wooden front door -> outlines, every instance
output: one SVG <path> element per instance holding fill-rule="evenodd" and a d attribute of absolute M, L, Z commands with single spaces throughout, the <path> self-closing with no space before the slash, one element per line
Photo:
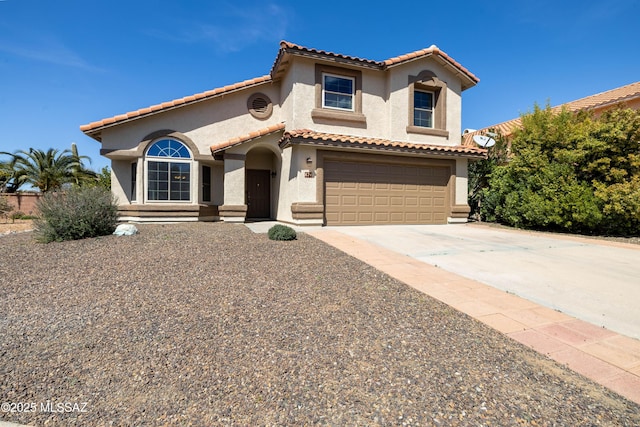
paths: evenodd
<path fill-rule="evenodd" d="M 247 218 L 271 218 L 270 202 L 271 200 L 270 190 L 271 172 L 268 170 L 254 170 L 248 169 L 246 172 L 246 192 Z"/>

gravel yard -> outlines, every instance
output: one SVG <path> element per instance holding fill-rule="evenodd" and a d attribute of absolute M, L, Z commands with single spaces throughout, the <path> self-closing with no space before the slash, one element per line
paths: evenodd
<path fill-rule="evenodd" d="M 263 234 L 253 234 L 243 225 L 197 223 L 173 225 L 139 225 L 140 234 L 132 237 L 108 237 L 44 245 L 33 242 L 32 232 L 0 236 L 0 402 L 13 404 L 0 411 L 0 420 L 50 426 L 193 425 L 444 425 L 487 426 L 491 425 L 640 426 L 640 407 L 505 337 L 491 329 L 303 233 L 294 242 L 272 242 Z"/>

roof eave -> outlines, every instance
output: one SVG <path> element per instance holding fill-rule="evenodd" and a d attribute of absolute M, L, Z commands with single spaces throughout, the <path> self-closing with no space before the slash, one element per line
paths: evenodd
<path fill-rule="evenodd" d="M 263 76 L 258 78 L 256 82 L 249 84 L 238 83 L 229 86 L 229 89 L 223 90 L 214 89 L 210 95 L 204 95 L 206 92 L 167 102 L 117 116 L 88 124 L 79 127 L 82 132 L 100 142 L 102 140 L 101 134 L 103 130 L 128 123 L 138 120 L 184 107 L 207 101 L 252 88 L 269 83 L 274 83 L 271 78 L 267 79 Z M 93 123 L 98 123 L 108 121 L 108 123 L 98 126 L 92 128 Z"/>
<path fill-rule="evenodd" d="M 281 47 L 270 72 L 271 77 L 275 80 L 279 78 L 283 75 L 289 62 L 289 57 L 292 55 L 345 65 L 376 70 L 380 70 L 384 68 L 384 64 L 376 61 L 347 57 L 349 56 L 320 51 L 313 49 L 304 48 L 285 42 L 281 42 Z"/>
<path fill-rule="evenodd" d="M 285 125 L 284 121 L 263 129 L 258 130 L 249 134 L 237 137 L 217 145 L 210 146 L 210 151 L 214 156 L 236 146 L 280 132 L 284 131 Z"/>
<path fill-rule="evenodd" d="M 459 77 L 462 83 L 462 91 L 466 90 L 478 84 L 480 79 L 465 69 L 461 68 L 442 55 L 438 52 L 431 52 L 426 54 L 408 59 L 403 61 L 396 62 L 385 65 L 386 70 L 392 68 L 412 62 L 431 57 L 445 67 L 454 73 L 458 77 Z"/>
<path fill-rule="evenodd" d="M 303 136 L 298 136 L 284 135 L 280 142 L 281 149 L 284 149 L 293 144 L 300 145 L 316 146 L 346 149 L 344 150 L 359 151 L 378 152 L 382 151 L 391 153 L 408 154 L 417 155 L 427 157 L 444 157 L 449 158 L 453 157 L 460 158 L 460 157 L 479 160 L 487 157 L 486 150 L 482 150 L 478 149 L 473 152 L 463 149 L 450 151 L 440 150 L 426 146 L 423 148 L 392 146 L 393 145 L 371 145 L 347 141 L 322 140 L 306 138 Z"/>

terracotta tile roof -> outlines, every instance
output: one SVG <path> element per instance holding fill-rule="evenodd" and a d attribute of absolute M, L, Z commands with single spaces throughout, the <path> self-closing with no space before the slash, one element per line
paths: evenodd
<path fill-rule="evenodd" d="M 299 129 L 285 132 L 280 141 L 281 148 L 293 142 L 308 142 L 321 145 L 359 148 L 378 149 L 397 151 L 423 152 L 433 154 L 447 155 L 454 154 L 461 154 L 469 157 L 482 158 L 486 156 L 486 150 L 477 147 L 457 146 L 448 146 L 424 144 L 394 141 L 384 139 L 363 137 L 317 132 L 307 129 Z"/>
<path fill-rule="evenodd" d="M 640 81 L 634 83 L 586 97 L 553 107 L 551 111 L 558 111 L 563 108 L 573 112 L 583 110 L 597 110 L 602 109 L 622 103 L 640 99 Z M 517 118 L 491 126 L 463 135 L 463 145 L 468 146 L 475 146 L 472 139 L 474 135 L 484 134 L 491 129 L 498 131 L 505 136 L 511 135 L 517 128 L 521 127 L 521 118 Z"/>
<path fill-rule="evenodd" d="M 283 56 L 287 53 L 301 54 L 306 55 L 340 59 L 356 63 L 358 65 L 382 70 L 413 60 L 429 56 L 436 56 L 446 64 L 450 65 L 455 71 L 464 76 L 468 80 L 467 85 L 463 84 L 463 89 L 471 87 L 478 83 L 479 79 L 467 69 L 444 52 L 434 45 L 428 48 L 409 53 L 382 61 L 377 61 L 311 48 L 302 46 L 283 40 L 280 44 L 280 50 L 272 68 L 270 74 L 275 78 L 279 71 L 280 66 L 283 61 Z"/>
<path fill-rule="evenodd" d="M 115 116 L 80 126 L 81 131 L 97 140 L 101 140 L 101 131 L 110 126 L 137 119 L 163 111 L 208 99 L 253 86 L 276 80 L 285 69 L 284 64 L 287 62 L 285 56 L 289 54 L 300 54 L 315 57 L 322 57 L 349 61 L 357 65 L 382 70 L 419 58 L 430 56 L 436 57 L 455 72 L 462 76 L 464 90 L 478 83 L 479 79 L 468 70 L 434 45 L 427 49 L 423 49 L 415 52 L 382 61 L 375 61 L 306 47 L 282 40 L 279 52 L 269 75 L 263 76 L 166 102 Z"/>
<path fill-rule="evenodd" d="M 373 68 L 380 68 L 381 64 L 380 62 L 352 56 L 306 47 L 282 40 L 280 43 L 280 50 L 279 55 L 285 51 L 294 52 L 305 53 L 317 56 L 321 56 L 338 58 L 370 66 Z"/>
<path fill-rule="evenodd" d="M 433 45 L 428 48 L 420 50 L 396 57 L 385 60 L 384 63 L 386 67 L 394 66 L 406 62 L 419 58 L 432 55 L 436 55 L 448 63 L 453 67 L 461 72 L 473 82 L 472 86 L 479 82 L 479 78 L 477 77 L 467 69 L 435 45 Z"/>
<path fill-rule="evenodd" d="M 278 123 L 249 133 L 232 139 L 215 144 L 211 145 L 210 149 L 213 154 L 223 151 L 229 148 L 252 140 L 258 138 L 274 133 L 284 130 L 286 124 L 282 123 Z"/>
<path fill-rule="evenodd" d="M 238 90 L 272 81 L 270 74 L 264 76 L 255 78 L 218 88 L 155 105 L 112 117 L 87 124 L 80 127 L 81 131 L 91 136 L 107 126 L 133 119 L 135 119 L 169 109 L 184 105 L 202 101 Z"/>
<path fill-rule="evenodd" d="M 640 98 L 640 81 L 634 83 L 583 98 L 561 105 L 573 111 L 598 108 L 613 105 L 634 99 Z"/>

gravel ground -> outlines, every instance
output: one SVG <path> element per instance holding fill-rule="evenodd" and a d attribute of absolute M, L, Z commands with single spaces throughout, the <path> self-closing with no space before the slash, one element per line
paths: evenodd
<path fill-rule="evenodd" d="M 3 254 L 0 265 L 0 402 L 14 404 L 0 412 L 0 420 L 50 426 L 155 425 L 203 426 L 214 425 L 463 425 L 467 426 L 526 425 L 551 426 L 640 425 L 640 407 L 528 349 L 459 312 L 306 235 L 293 242 L 272 242 L 263 234 L 254 234 L 242 225 L 197 223 L 174 225 L 140 225 L 141 234 L 130 237 L 107 237 L 44 245 L 33 242 L 32 232 L 0 236 Z"/>

